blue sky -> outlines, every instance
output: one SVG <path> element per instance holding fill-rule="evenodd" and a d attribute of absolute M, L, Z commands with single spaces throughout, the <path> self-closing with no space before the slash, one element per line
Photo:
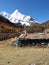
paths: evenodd
<path fill-rule="evenodd" d="M 49 0 L 0 0 L 0 12 L 3 11 L 5 11 L 11 14 L 13 11 L 17 9 L 22 13 L 26 15 L 29 15 L 33 17 L 40 22 L 41 22 L 41 23 L 46 21 L 49 20 Z"/>

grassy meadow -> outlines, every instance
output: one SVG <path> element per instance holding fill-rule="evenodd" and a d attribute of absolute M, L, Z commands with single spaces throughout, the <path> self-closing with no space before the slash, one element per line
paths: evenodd
<path fill-rule="evenodd" d="M 5 46 L 7 47 L 0 47 L 0 65 L 49 65 L 49 48 L 39 48 L 27 47 L 23 48 L 25 47 L 19 48 L 18 48 L 10 46 Z"/>

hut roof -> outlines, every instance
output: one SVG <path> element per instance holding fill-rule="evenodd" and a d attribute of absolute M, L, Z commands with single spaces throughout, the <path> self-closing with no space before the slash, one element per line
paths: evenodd
<path fill-rule="evenodd" d="M 27 33 L 27 35 L 23 35 L 18 38 L 23 39 L 45 39 L 49 38 L 49 34 L 45 34 L 33 33 Z"/>
<path fill-rule="evenodd" d="M 49 29 L 45 29 L 44 33 L 49 33 Z"/>

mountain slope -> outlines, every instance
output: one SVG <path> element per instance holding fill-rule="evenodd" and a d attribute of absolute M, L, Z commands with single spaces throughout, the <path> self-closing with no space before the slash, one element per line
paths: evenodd
<path fill-rule="evenodd" d="M 17 10 L 16 10 L 11 14 L 6 13 L 8 12 L 1 12 L 0 15 L 4 16 L 6 18 L 9 20 L 11 21 L 9 22 L 16 23 L 20 23 L 21 25 L 30 26 L 30 24 L 34 23 L 38 23 L 38 21 L 33 18 L 29 16 L 27 16 L 21 13 Z"/>
<path fill-rule="evenodd" d="M 49 28 L 49 20 L 41 24 L 45 27 L 46 28 L 44 29 Z"/>
<path fill-rule="evenodd" d="M 45 29 L 49 29 L 49 20 L 41 24 L 34 24 L 29 27 L 26 28 L 27 32 L 32 32 L 30 33 L 37 32 L 43 32 Z"/>
<path fill-rule="evenodd" d="M 45 28 L 43 25 L 39 24 L 35 24 L 31 25 L 31 26 L 26 28 L 27 32 L 30 33 L 34 33 L 37 32 L 35 33 L 42 32 L 46 29 Z"/>
<path fill-rule="evenodd" d="M 18 25 L 19 24 L 16 25 L 12 23 L 7 19 L 0 15 L 0 32 L 5 32 L 9 33 L 10 32 L 14 32 L 19 33 L 22 29 L 23 28 Z"/>

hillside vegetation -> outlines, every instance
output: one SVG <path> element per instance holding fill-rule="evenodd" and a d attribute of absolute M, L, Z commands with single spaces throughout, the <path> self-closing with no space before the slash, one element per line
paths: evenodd
<path fill-rule="evenodd" d="M 44 32 L 45 29 L 49 29 L 49 20 L 41 24 L 36 24 L 38 23 L 34 24 L 30 24 L 32 25 L 30 27 L 26 27 L 27 32 L 31 33 L 38 32 Z"/>
<path fill-rule="evenodd" d="M 38 32 L 42 32 L 46 29 L 45 28 L 42 24 L 32 24 L 31 26 L 26 28 L 27 32 L 31 33 Z"/>
<path fill-rule="evenodd" d="M 22 30 L 24 28 L 21 28 L 18 24 L 14 24 L 12 23 L 8 20 L 2 16 L 0 14 L 0 33 L 6 33 L 15 32 L 19 34 Z"/>
<path fill-rule="evenodd" d="M 49 20 L 47 21 L 46 22 L 42 24 L 42 25 L 46 28 L 44 29 L 49 28 Z"/>

